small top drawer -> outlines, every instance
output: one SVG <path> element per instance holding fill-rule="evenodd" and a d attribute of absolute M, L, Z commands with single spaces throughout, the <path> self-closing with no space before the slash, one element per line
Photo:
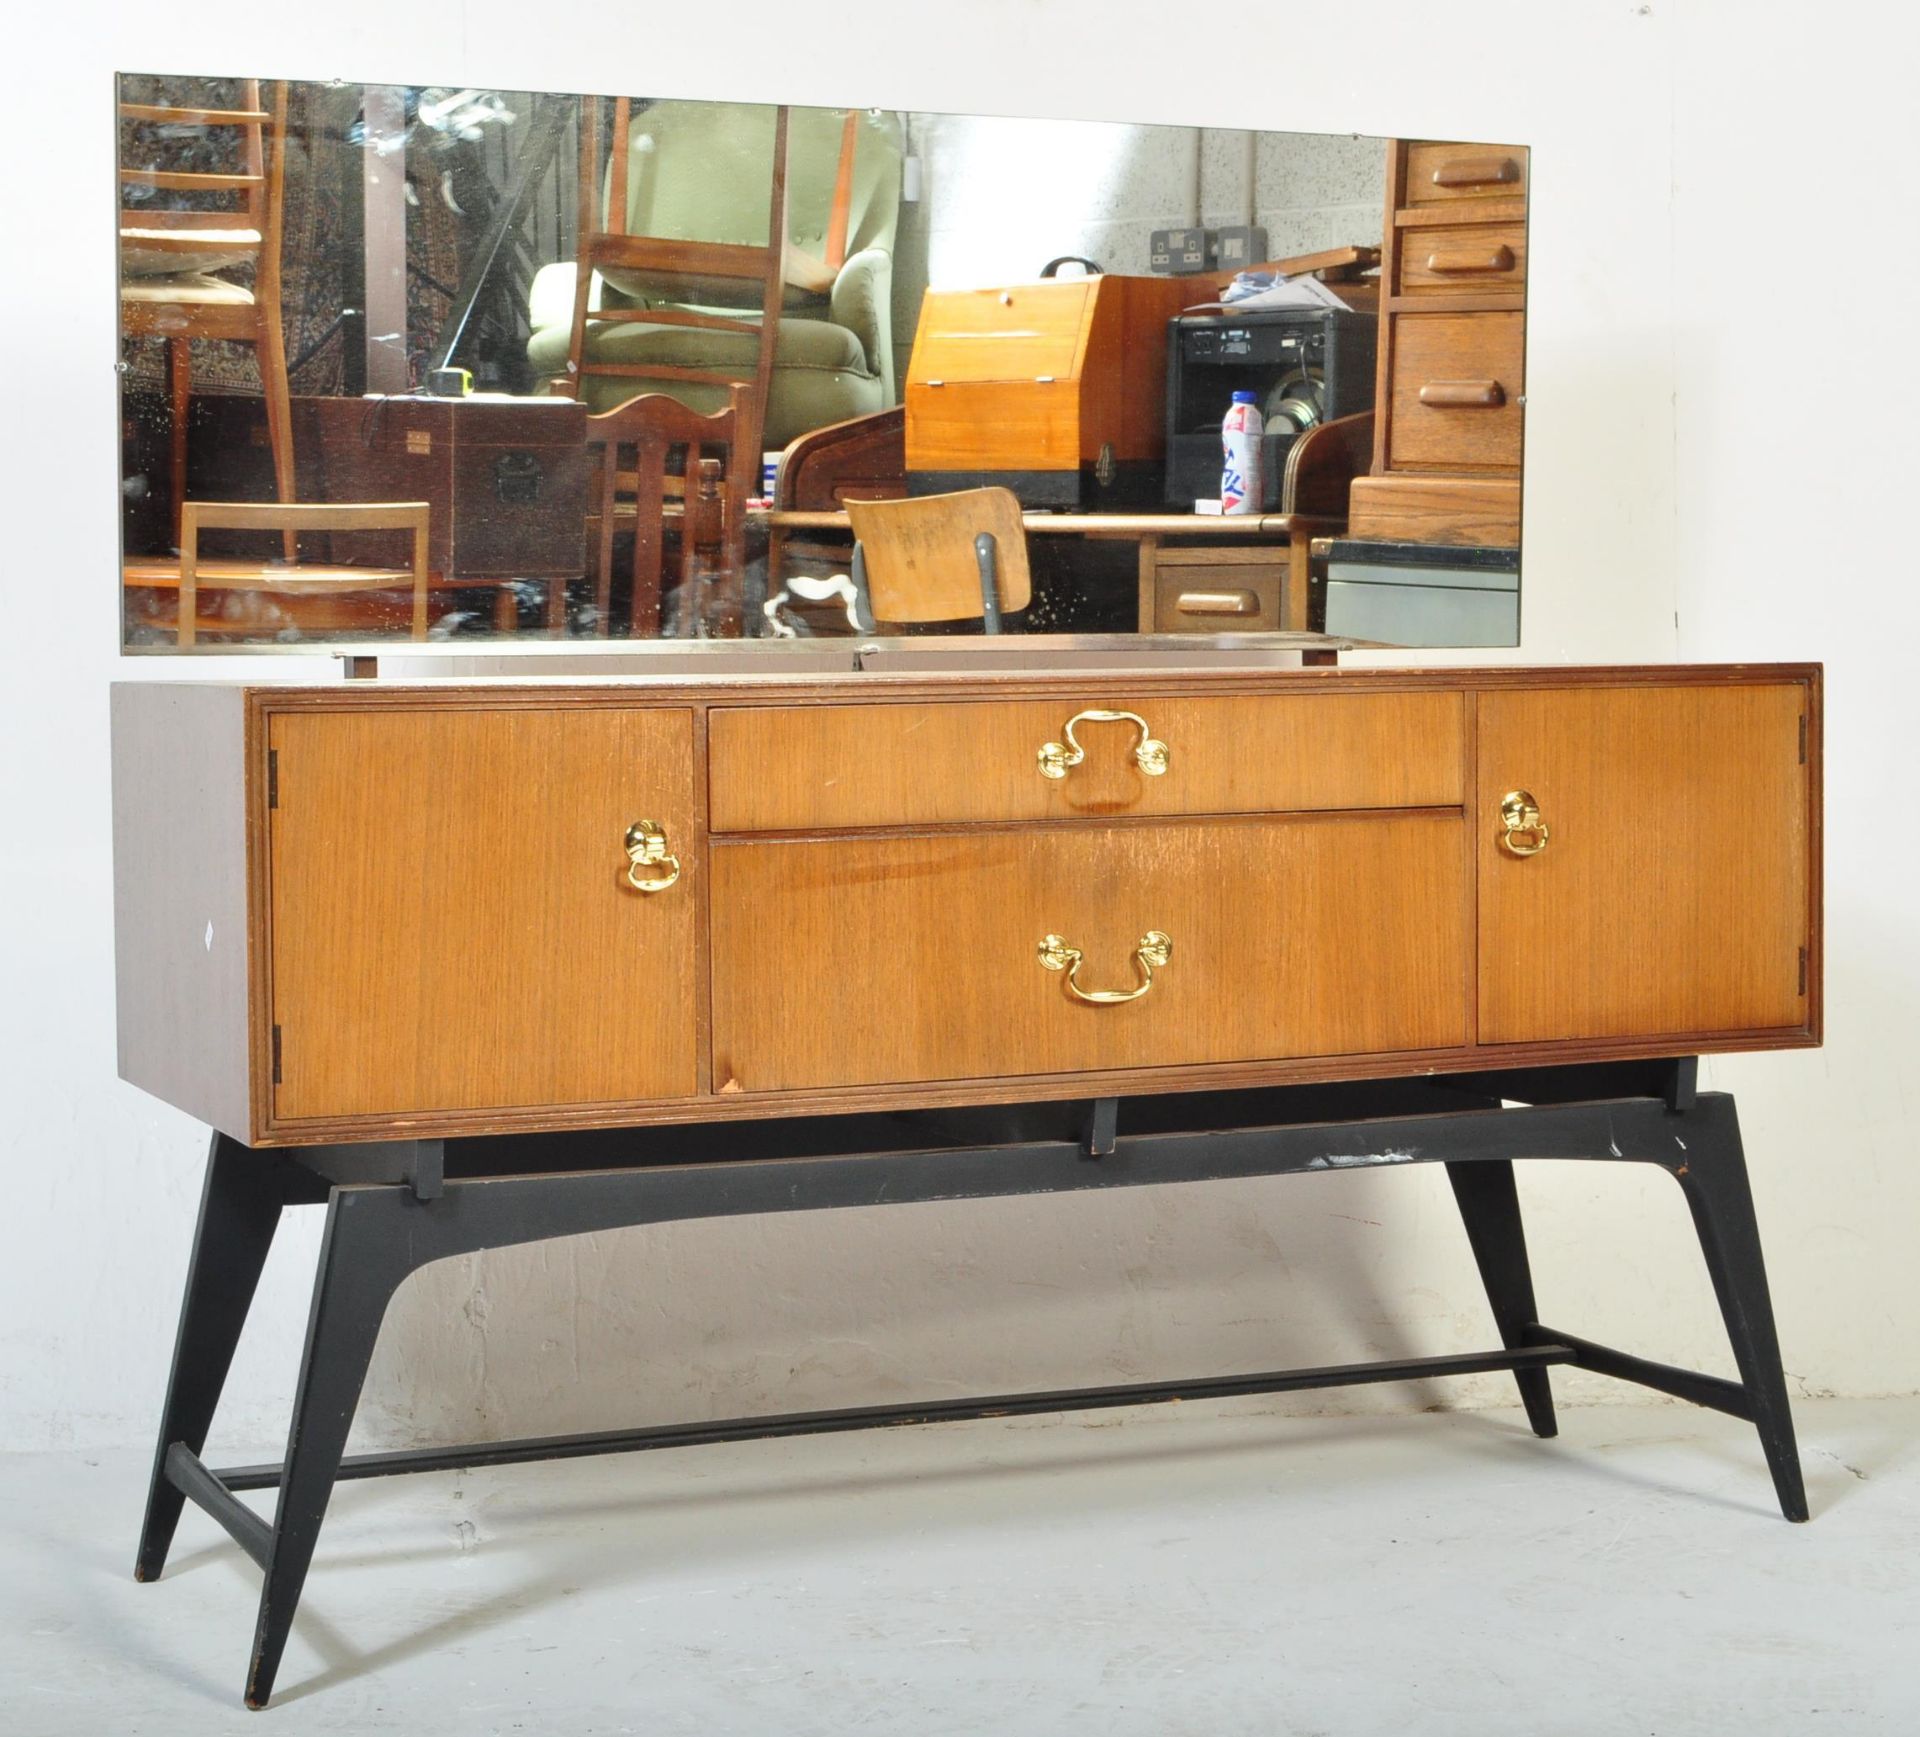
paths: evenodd
<path fill-rule="evenodd" d="M 1526 195 L 1528 153 L 1524 148 L 1495 145 L 1420 141 L 1406 146 L 1405 205 L 1415 208 L 1491 199 L 1520 199 Z"/>
<path fill-rule="evenodd" d="M 801 831 L 1103 817 L 1458 805 L 1462 801 L 1463 701 L 1456 693 L 1422 691 L 1151 697 L 1106 689 L 1060 699 L 727 707 L 710 717 L 710 829 L 717 833 Z M 1043 773 L 1042 750 L 1050 743 L 1062 751 L 1050 757 L 1056 777 Z"/>
<path fill-rule="evenodd" d="M 1435 294 L 1483 291 L 1523 291 L 1526 273 L 1526 224 L 1504 221 L 1496 223 L 1466 223 L 1411 227 L 1402 232 L 1399 243 L 1399 292 L 1406 294 Z"/>

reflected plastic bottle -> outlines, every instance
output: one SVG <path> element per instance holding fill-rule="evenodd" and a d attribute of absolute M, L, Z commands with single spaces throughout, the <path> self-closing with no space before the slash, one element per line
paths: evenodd
<path fill-rule="evenodd" d="M 1235 391 L 1223 424 L 1223 470 L 1221 492 L 1221 512 L 1226 515 L 1255 514 L 1262 510 L 1263 493 L 1262 456 L 1263 419 L 1257 405 L 1257 395 L 1251 391 Z"/>

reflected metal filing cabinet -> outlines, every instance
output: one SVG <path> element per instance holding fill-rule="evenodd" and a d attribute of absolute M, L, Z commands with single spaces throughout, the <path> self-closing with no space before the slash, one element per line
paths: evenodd
<path fill-rule="evenodd" d="M 1327 543 L 1326 633 L 1412 647 L 1505 647 L 1519 644 L 1519 551 L 1513 548 L 1449 547 L 1422 544 L 1335 539 Z"/>

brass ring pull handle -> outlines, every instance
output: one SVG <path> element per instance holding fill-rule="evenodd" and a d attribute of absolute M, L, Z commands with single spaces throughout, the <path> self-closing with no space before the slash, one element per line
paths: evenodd
<path fill-rule="evenodd" d="M 1140 737 L 1132 755 L 1140 771 L 1147 776 L 1161 776 L 1168 770 L 1170 756 L 1167 744 L 1154 738 L 1145 719 L 1134 712 L 1096 709 L 1081 711 L 1068 720 L 1062 732 L 1064 740 L 1047 742 L 1037 751 L 1038 769 L 1043 777 L 1056 780 L 1064 778 L 1069 770 L 1085 761 L 1086 751 L 1076 738 L 1076 726 L 1083 723 L 1128 722 L 1137 728 Z"/>
<path fill-rule="evenodd" d="M 1516 858 L 1534 857 L 1548 847 L 1550 831 L 1532 794 L 1524 789 L 1517 789 L 1507 793 L 1502 799 L 1500 810 L 1502 829 L 1498 836 L 1499 847 Z"/>
<path fill-rule="evenodd" d="M 681 866 L 678 857 L 668 853 L 666 835 L 655 821 L 643 819 L 629 826 L 625 838 L 625 850 L 629 860 L 626 876 L 629 885 L 641 893 L 657 893 L 673 886 L 680 876 Z M 650 876 L 641 874 L 642 868 L 660 864 L 664 872 Z"/>
<path fill-rule="evenodd" d="M 1071 998 L 1092 1005 L 1114 1005 L 1128 1003 L 1144 997 L 1153 986 L 1155 969 L 1168 965 L 1173 943 L 1163 931 L 1151 930 L 1138 942 L 1133 955 L 1139 982 L 1130 990 L 1086 990 L 1079 986 L 1078 972 L 1083 959 L 1082 950 L 1071 945 L 1059 934 L 1047 934 L 1036 950 L 1039 961 L 1047 970 L 1066 972 L 1065 987 Z"/>

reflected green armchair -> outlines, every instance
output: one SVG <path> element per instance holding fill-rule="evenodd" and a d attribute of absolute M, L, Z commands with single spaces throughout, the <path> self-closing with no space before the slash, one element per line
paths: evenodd
<path fill-rule="evenodd" d="M 901 186 L 901 124 L 896 114 L 861 111 L 856 126 L 843 264 L 833 273 L 823 269 L 848 111 L 794 107 L 790 112 L 788 154 L 789 282 L 777 333 L 763 444 L 774 449 L 813 429 L 887 407 L 896 400 L 891 327 L 892 262 Z M 634 117 L 629 155 L 628 229 L 634 235 L 765 246 L 775 110 L 764 105 L 660 101 Z M 759 339 L 735 332 L 633 322 L 588 327 L 588 354 L 592 361 L 752 372 Z M 570 260 L 542 267 L 531 287 L 529 358 L 539 389 L 566 377 L 577 266 Z M 726 386 L 641 375 L 587 377 L 581 394 L 597 413 L 644 392 L 665 393 L 706 414 L 725 406 Z M 636 273 L 595 274 L 589 306 L 688 310 L 688 305 L 657 293 Z M 738 314 L 740 309 L 690 309 Z"/>

